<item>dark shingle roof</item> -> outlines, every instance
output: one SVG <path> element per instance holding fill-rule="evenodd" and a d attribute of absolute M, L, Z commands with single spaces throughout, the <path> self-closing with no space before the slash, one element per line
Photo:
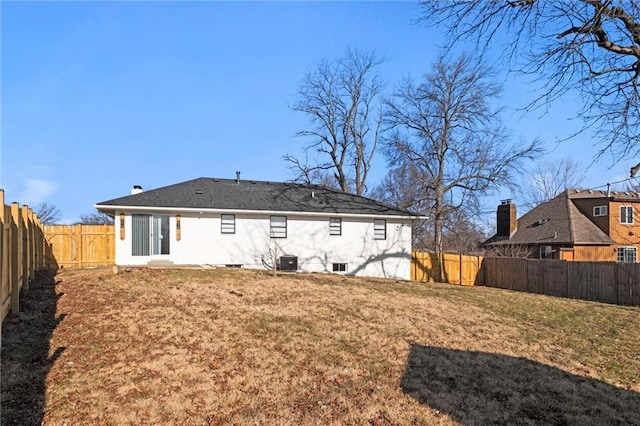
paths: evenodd
<path fill-rule="evenodd" d="M 613 240 L 584 215 L 577 208 L 571 200 L 572 194 L 567 191 L 550 200 L 540 204 L 517 220 L 517 228 L 511 239 L 498 241 L 493 237 L 483 244 L 521 244 L 525 245 L 540 244 L 578 244 L 607 245 L 614 244 Z"/>
<path fill-rule="evenodd" d="M 417 214 L 397 208 L 366 198 L 316 185 L 258 181 L 208 178 L 198 178 L 192 180 L 98 203 L 96 206 L 102 211 L 114 212 L 110 206 L 179 208 L 234 210 L 239 211 L 243 210 L 329 213 L 402 216 L 409 217 Z"/>

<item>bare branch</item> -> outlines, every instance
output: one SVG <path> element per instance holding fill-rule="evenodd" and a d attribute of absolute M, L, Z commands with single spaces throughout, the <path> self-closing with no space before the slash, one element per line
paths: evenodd
<path fill-rule="evenodd" d="M 499 110 L 491 106 L 493 101 L 500 93 L 500 87 L 494 83 L 492 70 L 468 55 L 463 55 L 456 59 L 448 60 L 441 56 L 430 71 L 420 83 L 409 80 L 400 85 L 392 99 L 386 100 L 386 127 L 388 131 L 384 140 L 385 153 L 393 169 L 391 176 L 398 182 L 397 173 L 409 173 L 412 184 L 407 186 L 411 209 L 429 215 L 432 219 L 434 241 L 433 246 L 436 253 L 444 249 L 444 233 L 450 220 L 461 221 L 460 211 L 477 204 L 478 197 L 495 189 L 500 185 L 509 185 L 515 183 L 515 175 L 524 161 L 540 153 L 539 143 L 535 141 L 528 143 L 508 144 L 509 135 L 499 120 Z"/>
<path fill-rule="evenodd" d="M 41 223 L 46 225 L 55 224 L 60 221 L 60 210 L 55 205 L 44 202 L 36 205 L 33 210 L 37 215 Z"/>
<path fill-rule="evenodd" d="M 381 121 L 381 114 L 375 114 L 377 101 L 383 86 L 375 70 L 382 61 L 373 53 L 365 53 L 354 50 L 348 50 L 343 57 L 333 62 L 321 61 L 313 72 L 309 72 L 300 84 L 297 99 L 291 109 L 307 114 L 310 118 L 313 128 L 297 132 L 298 136 L 306 137 L 307 142 L 303 149 L 307 154 L 312 151 L 319 155 L 311 159 L 300 160 L 289 154 L 285 155 L 284 159 L 301 179 L 309 182 L 318 178 L 326 179 L 327 173 L 316 174 L 311 172 L 321 170 L 330 171 L 337 187 L 342 190 L 362 195 L 366 189 L 366 182 L 378 141 Z"/>
<path fill-rule="evenodd" d="M 604 0 L 520 0 L 429 0 L 421 3 L 424 13 L 421 21 L 431 25 L 443 25 L 448 29 L 450 40 L 449 49 L 471 39 L 476 43 L 477 51 L 482 55 L 488 46 L 496 46 L 499 34 L 507 38 L 502 55 L 509 62 L 511 71 L 532 76 L 540 85 L 539 94 L 531 104 L 525 107 L 525 111 L 545 106 L 572 91 L 577 91 L 583 105 L 575 114 L 585 124 L 579 133 L 590 130 L 596 140 L 601 140 L 596 158 L 608 152 L 617 160 L 640 155 L 640 145 L 636 143 L 640 118 L 640 94 L 638 87 L 640 76 L 640 8 L 637 0 L 618 1 Z"/>
<path fill-rule="evenodd" d="M 527 179 L 520 185 L 521 203 L 522 206 L 530 209 L 545 201 L 552 199 L 567 189 L 579 189 L 586 177 L 586 169 L 578 163 L 570 159 L 564 159 L 557 161 L 539 161 L 531 173 L 527 174 Z"/>
<path fill-rule="evenodd" d="M 95 213 L 85 214 L 81 215 L 79 221 L 75 224 L 90 225 L 111 225 L 114 223 L 114 219 L 107 214 L 98 212 L 93 212 Z"/>

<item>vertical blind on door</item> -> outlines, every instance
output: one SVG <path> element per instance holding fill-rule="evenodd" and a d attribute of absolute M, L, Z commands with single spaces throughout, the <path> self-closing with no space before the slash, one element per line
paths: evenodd
<path fill-rule="evenodd" d="M 132 217 L 132 256 L 148 256 L 150 253 L 150 215 L 138 215 L 134 214 Z"/>

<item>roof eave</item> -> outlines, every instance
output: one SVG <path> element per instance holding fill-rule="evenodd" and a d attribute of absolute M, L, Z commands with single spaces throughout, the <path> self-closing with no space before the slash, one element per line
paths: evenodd
<path fill-rule="evenodd" d="M 563 241 L 549 241 L 527 242 L 516 242 L 508 240 L 504 240 L 483 244 L 485 246 L 517 245 L 525 246 L 532 245 L 551 245 L 564 244 L 576 246 L 610 246 L 616 244 L 612 240 L 609 244 L 609 242 L 585 242 Z"/>
<path fill-rule="evenodd" d="M 102 212 L 115 211 L 148 212 L 167 212 L 204 213 L 236 213 L 240 212 L 248 214 L 274 214 L 304 216 L 339 217 L 396 219 L 415 220 L 428 220 L 428 216 L 396 214 L 398 215 L 388 214 L 354 213 L 328 212 L 311 212 L 272 210 L 225 209 L 209 208 L 164 207 L 140 206 L 113 205 L 97 204 L 93 206 Z"/>

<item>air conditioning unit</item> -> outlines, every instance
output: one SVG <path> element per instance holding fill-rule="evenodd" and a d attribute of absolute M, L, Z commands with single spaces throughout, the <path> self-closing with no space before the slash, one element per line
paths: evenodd
<path fill-rule="evenodd" d="M 283 271 L 288 271 L 293 272 L 297 271 L 298 267 L 298 260 L 297 256 L 281 256 L 278 261 L 277 269 Z"/>

